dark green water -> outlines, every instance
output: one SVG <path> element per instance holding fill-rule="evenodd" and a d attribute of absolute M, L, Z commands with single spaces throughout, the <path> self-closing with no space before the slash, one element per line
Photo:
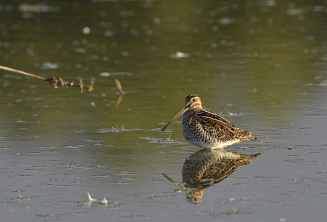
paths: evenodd
<path fill-rule="evenodd" d="M 53 88 L 43 81 L 0 70 L 0 218 L 4 221 L 33 221 L 37 220 L 76 221 L 104 220 L 121 221 L 217 221 L 324 221 L 325 215 L 326 191 L 326 159 L 327 151 L 326 128 L 327 6 L 324 1 L 312 1 L 286 2 L 270 0 L 264 1 L 177 1 L 92 1 L 0 1 L 0 65 L 47 77 L 55 75 L 76 83 L 81 79 L 87 84 L 95 80 L 95 91 L 81 93 L 78 88 Z M 191 205 L 187 200 L 188 191 L 175 191 L 176 187 L 161 174 L 166 174 L 182 185 L 182 168 L 185 160 L 199 149 L 184 141 L 179 122 L 173 123 L 164 133 L 160 129 L 183 107 L 185 96 L 195 94 L 201 97 L 204 107 L 223 115 L 237 126 L 250 131 L 264 143 L 248 142 L 227 147 L 225 151 L 246 154 L 263 153 L 219 183 L 203 191 L 202 202 Z M 119 79 L 125 92 L 119 105 L 115 106 L 118 96 L 114 79 Z M 87 192 L 98 201 L 88 203 Z M 105 196 L 108 201 L 107 207 L 100 203 Z"/>

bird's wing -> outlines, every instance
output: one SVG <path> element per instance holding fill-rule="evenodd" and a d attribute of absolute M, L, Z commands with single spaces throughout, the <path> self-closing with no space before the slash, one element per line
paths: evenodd
<path fill-rule="evenodd" d="M 235 126 L 233 124 L 223 117 L 215 113 L 206 110 L 202 110 L 197 113 L 197 116 L 203 127 L 206 128 L 206 132 L 210 133 L 213 136 L 220 139 L 225 139 L 229 140 L 230 139 L 235 138 L 235 134 L 234 130 Z"/>

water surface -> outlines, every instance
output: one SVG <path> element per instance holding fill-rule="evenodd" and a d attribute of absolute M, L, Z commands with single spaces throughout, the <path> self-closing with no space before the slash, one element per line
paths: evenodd
<path fill-rule="evenodd" d="M 298 3 L 272 1 L 250 1 L 242 3 L 231 1 L 172 2 L 158 1 L 94 1 L 83 2 L 50 1 L 21 3 L 9 1 L 0 4 L 0 60 L 2 65 L 46 77 L 55 75 L 76 83 L 82 79 L 86 84 L 95 80 L 95 91 L 81 93 L 78 88 L 52 88 L 43 81 L 0 70 L 0 193 L 1 219 L 5 221 L 34 220 L 80 221 L 101 220 L 128 221 L 196 221 L 200 220 L 249 221 L 321 221 L 325 218 L 326 186 L 326 103 L 326 4 L 321 1 L 302 1 Z M 201 97 L 204 107 L 221 114 L 237 126 L 250 131 L 264 143 L 247 142 L 228 147 L 224 151 L 247 155 L 262 154 L 237 170 L 224 180 L 206 189 L 200 202 L 196 204 L 187 201 L 189 190 L 180 190 L 161 174 L 164 173 L 183 186 L 182 168 L 185 161 L 199 150 L 184 140 L 178 120 L 162 133 L 161 128 L 182 108 L 186 95 L 195 94 Z M 115 79 L 119 79 L 125 92 L 119 105 Z M 97 200 L 89 203 L 87 193 Z M 103 197 L 109 201 L 107 205 L 101 204 Z"/>

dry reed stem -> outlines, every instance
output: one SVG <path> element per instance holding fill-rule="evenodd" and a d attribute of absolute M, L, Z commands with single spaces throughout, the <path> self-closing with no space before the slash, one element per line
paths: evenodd
<path fill-rule="evenodd" d="M 40 80 L 45 80 L 45 78 L 40 76 L 34 75 L 29 73 L 14 69 L 8 67 L 0 66 L 0 69 L 8 71 L 17 73 L 21 74 L 35 78 L 42 79 Z"/>
<path fill-rule="evenodd" d="M 82 80 L 81 79 L 79 84 L 74 84 L 73 82 L 69 83 L 68 81 L 65 81 L 61 78 L 56 76 L 52 76 L 52 77 L 46 79 L 46 78 L 32 74 L 22 71 L 14 69 L 8 67 L 0 66 L 0 69 L 25 75 L 30 77 L 40 79 L 49 82 L 49 84 L 55 88 L 59 88 L 57 87 L 61 85 L 63 86 L 67 86 L 78 87 L 82 90 L 80 91 L 83 92 L 83 88 L 85 88 L 89 90 L 90 91 L 94 90 L 94 82 L 92 81 L 89 86 L 84 86 L 84 84 Z"/>

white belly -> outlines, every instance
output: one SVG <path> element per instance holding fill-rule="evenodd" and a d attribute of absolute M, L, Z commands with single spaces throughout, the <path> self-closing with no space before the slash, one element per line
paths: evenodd
<path fill-rule="evenodd" d="M 201 141 L 193 141 L 189 140 L 190 143 L 201 148 L 214 149 L 221 149 L 227 146 L 231 145 L 235 143 L 235 141 L 231 141 L 224 143 L 213 144 L 209 143 L 205 143 Z"/>

